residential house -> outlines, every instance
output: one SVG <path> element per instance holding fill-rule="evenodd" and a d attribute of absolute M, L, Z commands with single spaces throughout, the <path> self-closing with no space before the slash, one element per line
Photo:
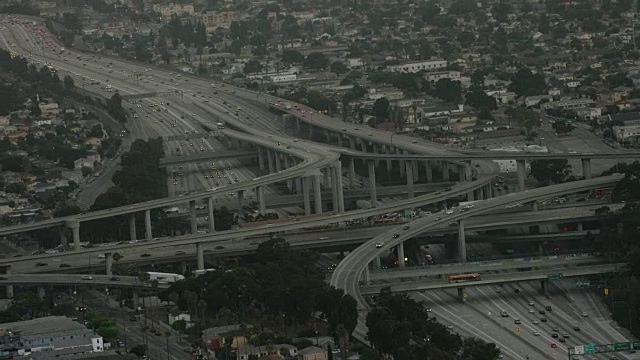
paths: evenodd
<path fill-rule="evenodd" d="M 605 120 L 613 124 L 612 128 L 613 136 L 619 143 L 638 144 L 640 137 L 640 112 L 630 112 L 626 113 L 610 114 L 605 117 Z"/>
<path fill-rule="evenodd" d="M 398 72 L 415 73 L 424 70 L 435 70 L 445 68 L 448 64 L 446 60 L 428 60 L 426 61 L 414 62 L 397 65 L 394 65 L 387 67 L 387 70 L 391 72 Z"/>
<path fill-rule="evenodd" d="M 349 58 L 345 59 L 345 64 L 349 69 L 359 68 L 365 65 L 364 60 L 361 58 Z"/>
<path fill-rule="evenodd" d="M 273 344 L 275 345 L 259 346 L 254 346 L 248 345 L 241 347 L 236 350 L 236 360 L 247 360 L 251 357 L 256 357 L 260 359 L 282 359 L 287 358 L 281 354 L 288 351 L 290 357 L 296 358 L 298 354 L 298 350 L 295 346 L 287 344 Z"/>
<path fill-rule="evenodd" d="M 428 73 L 424 76 L 426 80 L 433 84 L 442 79 L 449 79 L 453 81 L 460 81 L 460 79 L 461 75 L 459 71 L 449 70 L 448 71 L 444 71 L 430 72 Z"/>
<path fill-rule="evenodd" d="M 102 146 L 101 145 L 102 139 L 94 137 L 90 137 L 85 140 L 85 145 L 90 145 L 94 148 L 98 148 Z"/>
<path fill-rule="evenodd" d="M 542 101 L 544 100 L 553 101 L 553 96 L 549 95 L 537 95 L 533 96 L 529 96 L 525 98 L 525 106 L 527 107 L 531 107 L 537 105 Z"/>
<path fill-rule="evenodd" d="M 595 101 L 589 98 L 580 98 L 576 99 L 573 99 L 556 101 L 545 103 L 541 105 L 541 109 L 545 110 L 549 109 L 564 110 L 572 110 L 580 108 L 589 107 L 593 107 L 597 104 Z"/>
<path fill-rule="evenodd" d="M 160 14 L 163 18 L 169 18 L 173 15 L 183 16 L 186 15 L 194 15 L 194 6 L 191 4 L 167 4 L 169 5 L 153 4 L 153 11 Z"/>
<path fill-rule="evenodd" d="M 327 350 L 313 346 L 309 346 L 309 347 L 302 349 L 298 351 L 298 360 L 328 360 L 328 355 Z"/>
<path fill-rule="evenodd" d="M 81 158 L 74 161 L 74 169 L 79 170 L 80 170 L 85 167 L 89 168 L 93 170 L 95 165 L 93 160 L 86 157 L 82 158 Z"/>
<path fill-rule="evenodd" d="M 202 22 L 207 29 L 207 31 L 213 31 L 219 28 L 229 28 L 232 22 L 237 19 L 237 14 L 233 11 L 225 11 L 219 12 L 214 12 L 199 13 L 194 15 L 195 22 Z"/>

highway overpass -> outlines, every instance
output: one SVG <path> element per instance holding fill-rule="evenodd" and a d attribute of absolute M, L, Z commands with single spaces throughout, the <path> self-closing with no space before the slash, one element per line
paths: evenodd
<path fill-rule="evenodd" d="M 112 287 L 136 289 L 154 289 L 151 283 L 146 281 L 142 282 L 136 276 L 119 276 L 115 277 L 108 275 L 64 274 L 7 274 L 0 276 L 0 285 L 38 286 L 74 286 L 97 287 Z M 169 287 L 169 284 L 160 284 L 156 285 L 158 289 L 165 289 Z M 85 276 L 90 276 L 93 280 L 84 280 Z"/>
<path fill-rule="evenodd" d="M 227 150 L 229 151 L 205 152 L 187 155 L 166 157 L 160 159 L 159 165 L 161 168 L 188 163 L 192 163 L 223 160 L 234 159 L 252 158 L 253 157 L 257 158 L 258 154 L 257 150 Z"/>
<path fill-rule="evenodd" d="M 382 288 L 389 287 L 392 292 L 405 292 L 424 291 L 451 288 L 457 288 L 508 283 L 531 281 L 549 281 L 549 276 L 561 273 L 563 278 L 589 276 L 606 274 L 614 272 L 619 272 L 628 270 L 627 264 L 622 263 L 618 264 L 610 264 L 568 269 L 564 268 L 556 269 L 548 269 L 540 271 L 519 272 L 515 273 L 482 275 L 482 280 L 452 283 L 445 280 L 433 281 L 421 281 L 397 283 L 381 285 L 363 286 L 359 289 L 362 295 L 377 295 Z"/>

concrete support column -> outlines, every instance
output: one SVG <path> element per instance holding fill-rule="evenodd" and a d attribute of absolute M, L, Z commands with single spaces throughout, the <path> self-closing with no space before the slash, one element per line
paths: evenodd
<path fill-rule="evenodd" d="M 413 169 L 412 161 L 406 161 L 406 177 L 407 185 L 408 197 L 412 199 L 415 195 L 414 186 L 414 177 L 413 173 L 414 167 Z"/>
<path fill-rule="evenodd" d="M 540 283 L 541 290 L 544 295 L 547 296 L 548 294 L 547 284 L 547 280 L 541 280 Z"/>
<path fill-rule="evenodd" d="M 381 269 L 381 261 L 380 256 L 376 256 L 374 259 L 374 269 L 378 270 Z"/>
<path fill-rule="evenodd" d="M 386 162 L 386 169 L 388 174 L 390 174 L 392 171 L 392 161 L 389 159 L 387 159 Z M 390 146 L 386 146 L 384 147 L 386 155 L 387 154 L 392 154 L 392 147 Z"/>
<path fill-rule="evenodd" d="M 329 189 L 334 187 L 333 180 L 332 182 L 331 176 L 331 172 L 330 168 L 325 168 L 322 170 L 323 176 L 323 185 L 325 189 Z"/>
<path fill-rule="evenodd" d="M 537 244 L 538 248 L 538 253 L 540 257 L 544 256 L 544 249 L 543 244 L 544 243 L 540 242 Z"/>
<path fill-rule="evenodd" d="M 129 217 L 129 226 L 130 236 L 130 240 L 135 240 L 137 239 L 136 222 L 135 213 L 131 213 Z"/>
<path fill-rule="evenodd" d="M 331 181 L 331 186 L 332 192 L 331 190 L 332 198 L 332 210 L 335 211 L 338 209 L 338 194 L 336 190 L 337 190 L 337 177 L 333 167 L 328 167 L 324 169 L 325 175 L 326 177 L 328 174 Z"/>
<path fill-rule="evenodd" d="M 321 181 L 321 176 L 323 176 L 319 174 L 314 176 L 313 180 L 314 184 L 314 208 L 315 214 L 322 214 Z"/>
<path fill-rule="evenodd" d="M 378 146 L 377 143 L 373 142 L 370 142 L 370 143 L 372 147 L 372 151 L 374 154 L 378 154 L 379 152 Z M 375 166 L 379 166 L 380 162 L 380 161 L 376 159 L 375 162 Z"/>
<path fill-rule="evenodd" d="M 310 178 L 305 176 L 302 180 L 303 204 L 304 202 L 305 215 L 308 215 L 307 216 L 311 214 L 310 195 L 310 183 L 309 185 Z"/>
<path fill-rule="evenodd" d="M 432 163 L 428 160 L 426 160 L 425 163 L 426 175 L 426 179 L 428 183 L 434 182 L 433 181 L 433 174 L 431 164 Z"/>
<path fill-rule="evenodd" d="M 284 157 L 284 168 L 286 169 L 290 168 L 290 158 L 289 154 L 285 154 Z M 293 188 L 293 180 L 291 179 L 287 179 L 286 184 L 287 184 L 287 188 L 290 192 Z"/>
<path fill-rule="evenodd" d="M 214 202 L 214 198 L 210 196 L 207 200 L 208 202 L 207 206 L 208 210 L 208 222 L 209 232 L 211 233 L 215 232 L 215 227 L 214 208 L 213 204 Z"/>
<path fill-rule="evenodd" d="M 135 289 L 133 290 L 132 291 L 132 305 L 135 311 L 136 310 L 139 308 L 139 291 Z"/>
<path fill-rule="evenodd" d="M 397 245 L 398 264 L 400 268 L 404 268 L 405 266 L 405 257 L 404 244 L 403 242 Z"/>
<path fill-rule="evenodd" d="M 6 285 L 6 295 L 8 299 L 12 299 L 14 296 L 14 290 L 13 285 Z M 7 275 L 10 275 L 12 272 L 11 265 L 6 265 L 8 266 L 4 266 L 5 271 L 3 272 Z"/>
<path fill-rule="evenodd" d="M 448 182 L 450 181 L 449 165 L 448 162 L 444 161 L 441 162 L 442 166 L 442 173 L 443 181 Z"/>
<path fill-rule="evenodd" d="M 532 204 L 532 211 L 538 211 L 538 203 L 537 201 L 533 201 Z"/>
<path fill-rule="evenodd" d="M 267 160 L 268 170 L 270 174 L 273 173 L 274 173 L 274 163 L 273 154 L 270 149 L 267 149 Z"/>
<path fill-rule="evenodd" d="M 43 286 L 38 286 L 37 288 L 37 292 L 39 297 L 41 300 L 45 298 L 46 294 L 45 287 Z"/>
<path fill-rule="evenodd" d="M 331 134 L 329 129 L 326 129 L 326 143 L 329 144 L 331 143 Z"/>
<path fill-rule="evenodd" d="M 462 182 L 467 181 L 465 167 L 463 166 L 459 166 L 458 168 L 459 180 Z"/>
<path fill-rule="evenodd" d="M 475 199 L 475 192 L 476 191 L 472 190 L 467 193 L 467 201 L 474 201 Z"/>
<path fill-rule="evenodd" d="M 68 241 L 66 233 L 66 229 L 65 227 L 61 227 L 57 230 L 59 231 L 60 243 L 65 249 L 66 250 L 68 246 Z"/>
<path fill-rule="evenodd" d="M 460 287 L 461 288 L 457 288 L 457 296 L 460 301 L 465 302 L 466 302 L 466 298 L 464 288 Z"/>
<path fill-rule="evenodd" d="M 458 257 L 460 261 L 464 263 L 467 261 L 466 258 L 466 240 L 465 235 L 464 220 L 459 220 L 458 223 L 458 243 L 457 241 L 458 249 Z"/>
<path fill-rule="evenodd" d="M 375 164 L 372 160 L 367 162 L 368 168 L 369 182 L 370 192 L 370 196 L 371 206 L 373 207 L 377 207 L 377 192 L 376 185 L 375 168 Z"/>
<path fill-rule="evenodd" d="M 583 223 L 582 222 L 578 222 L 577 225 L 577 231 L 584 231 L 583 227 Z"/>
<path fill-rule="evenodd" d="M 521 192 L 525 190 L 526 167 L 526 161 L 524 160 L 516 160 L 517 168 L 517 169 L 518 191 Z"/>
<path fill-rule="evenodd" d="M 187 269 L 187 263 L 186 261 L 181 261 L 180 263 L 180 267 L 181 271 L 180 273 L 184 275 L 185 273 L 186 275 Z"/>
<path fill-rule="evenodd" d="M 79 231 L 80 229 L 80 222 L 77 220 L 67 220 L 65 223 L 66 227 L 71 229 L 72 233 L 72 237 L 74 245 L 74 250 L 80 250 L 80 235 Z"/>
<path fill-rule="evenodd" d="M 152 210 L 149 209 L 145 210 L 145 235 L 146 239 L 151 240 L 153 236 L 152 231 L 151 215 L 151 211 Z"/>
<path fill-rule="evenodd" d="M 257 194 L 259 206 L 259 214 L 264 215 L 266 214 L 266 205 L 264 197 L 264 186 L 261 186 L 257 187 Z"/>
<path fill-rule="evenodd" d="M 265 168 L 264 163 L 264 158 L 263 149 L 260 147 L 258 147 L 258 157 L 259 169 L 260 171 L 264 171 Z"/>
<path fill-rule="evenodd" d="M 294 182 L 295 188 L 295 192 L 297 193 L 301 193 L 303 188 L 302 183 L 302 178 L 296 178 Z"/>
<path fill-rule="evenodd" d="M 485 199 L 491 199 L 493 196 L 493 192 L 492 187 L 491 185 L 487 185 L 484 187 L 485 191 L 485 195 L 486 193 Z"/>
<path fill-rule="evenodd" d="M 275 153 L 274 159 L 275 157 L 275 163 L 276 171 L 278 172 L 282 171 L 282 167 L 281 156 L 283 154 L 278 153 Z"/>
<path fill-rule="evenodd" d="M 369 284 L 370 282 L 370 277 L 369 266 L 367 265 L 364 269 L 363 273 L 362 274 L 362 282 L 365 286 Z"/>
<path fill-rule="evenodd" d="M 113 275 L 112 269 L 113 265 L 113 258 L 111 253 L 106 252 L 104 253 L 105 257 L 105 271 L 106 275 Z"/>
<path fill-rule="evenodd" d="M 405 175 L 405 161 L 401 160 L 399 160 L 399 172 L 401 177 L 404 177 Z M 396 153 L 401 154 L 403 153 L 403 151 L 397 148 L 396 151 Z"/>
<path fill-rule="evenodd" d="M 301 130 L 301 124 L 300 120 L 296 118 L 295 122 L 296 124 L 296 130 L 297 134 L 300 134 Z"/>
<path fill-rule="evenodd" d="M 343 214 L 345 211 L 344 198 L 344 194 L 342 178 L 342 169 L 341 162 L 338 160 L 333 168 L 333 176 L 335 179 L 335 186 L 333 190 L 337 195 L 337 209 L 340 214 Z"/>
<path fill-rule="evenodd" d="M 582 158 L 581 160 L 582 164 L 582 168 L 583 176 L 585 179 L 590 179 L 592 178 L 591 165 L 591 159 L 589 158 Z"/>
<path fill-rule="evenodd" d="M 477 190 L 477 199 L 480 200 L 484 200 L 484 190 L 485 189 L 481 188 Z"/>
<path fill-rule="evenodd" d="M 419 173 L 418 162 L 414 160 L 411 162 L 413 170 L 413 181 L 416 182 L 419 180 Z"/>
<path fill-rule="evenodd" d="M 197 231 L 197 219 L 195 205 L 195 200 L 191 200 L 192 201 L 189 201 L 190 215 L 190 219 L 191 233 L 196 235 Z"/>
<path fill-rule="evenodd" d="M 350 148 L 353 150 L 356 150 L 356 137 L 354 136 L 350 136 L 349 139 Z"/>
<path fill-rule="evenodd" d="M 205 266 L 204 265 L 204 249 L 202 248 L 202 244 L 198 242 L 199 243 L 196 243 L 197 263 L 197 269 L 200 270 L 204 270 Z"/>
<path fill-rule="evenodd" d="M 244 196 L 244 192 L 242 190 L 238 190 L 237 193 L 237 199 L 238 205 L 237 203 L 239 214 L 240 214 L 242 210 L 243 200 Z"/>
<path fill-rule="evenodd" d="M 342 134 L 339 133 L 337 138 L 338 140 L 338 145 L 339 147 L 343 147 L 343 138 Z"/>
<path fill-rule="evenodd" d="M 352 157 L 350 158 L 349 159 L 349 186 L 351 189 L 355 189 L 356 187 L 355 167 L 355 162 L 353 157 Z"/>

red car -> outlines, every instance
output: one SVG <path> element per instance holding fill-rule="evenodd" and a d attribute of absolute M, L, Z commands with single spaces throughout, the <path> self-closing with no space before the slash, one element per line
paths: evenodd
<path fill-rule="evenodd" d="M 550 344 L 551 348 L 557 348 L 557 344 L 553 343 Z"/>

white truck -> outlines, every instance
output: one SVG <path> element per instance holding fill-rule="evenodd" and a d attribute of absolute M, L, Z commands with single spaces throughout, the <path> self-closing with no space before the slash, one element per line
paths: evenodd
<path fill-rule="evenodd" d="M 159 282 L 157 283 L 165 284 L 174 283 L 181 280 L 184 280 L 185 278 L 183 275 L 171 273 L 149 272 L 147 272 L 150 281 L 155 280 Z"/>
<path fill-rule="evenodd" d="M 288 110 L 292 109 L 291 108 L 291 104 L 287 103 L 285 105 L 285 109 Z"/>

